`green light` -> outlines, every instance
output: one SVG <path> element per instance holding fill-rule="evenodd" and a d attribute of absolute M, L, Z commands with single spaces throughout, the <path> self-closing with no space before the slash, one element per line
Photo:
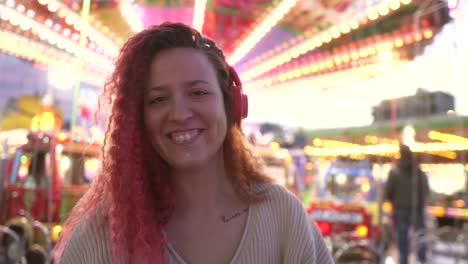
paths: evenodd
<path fill-rule="evenodd" d="M 28 160 L 27 156 L 26 155 L 22 155 L 20 158 L 20 162 L 22 163 L 26 163 Z"/>

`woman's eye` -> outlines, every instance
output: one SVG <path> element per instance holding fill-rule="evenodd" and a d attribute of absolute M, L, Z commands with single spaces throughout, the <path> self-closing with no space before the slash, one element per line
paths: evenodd
<path fill-rule="evenodd" d="M 208 92 L 201 90 L 195 90 L 197 91 L 193 91 L 191 94 L 195 96 L 201 96 L 209 94 Z"/>
<path fill-rule="evenodd" d="M 167 97 L 163 96 L 158 96 L 160 97 L 155 97 L 151 99 L 150 99 L 149 103 L 152 104 L 159 104 L 165 101 L 166 99 L 167 101 Z"/>

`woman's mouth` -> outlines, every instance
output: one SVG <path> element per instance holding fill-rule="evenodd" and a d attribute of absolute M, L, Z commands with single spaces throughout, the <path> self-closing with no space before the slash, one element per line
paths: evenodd
<path fill-rule="evenodd" d="M 188 130 L 173 132 L 168 134 L 168 136 L 171 140 L 173 143 L 180 144 L 185 144 L 193 142 L 197 137 L 197 136 L 201 134 L 202 130 L 200 129 L 191 129 L 193 130 Z"/>

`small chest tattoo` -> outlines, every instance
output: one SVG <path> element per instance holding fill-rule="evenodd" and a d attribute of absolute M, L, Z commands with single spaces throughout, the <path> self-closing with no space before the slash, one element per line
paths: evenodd
<path fill-rule="evenodd" d="M 230 216 L 221 216 L 221 220 L 225 223 L 229 223 L 232 220 L 239 217 L 240 216 L 246 212 L 247 212 L 248 208 L 244 208 L 246 209 L 242 209 L 242 210 L 237 212 Z"/>

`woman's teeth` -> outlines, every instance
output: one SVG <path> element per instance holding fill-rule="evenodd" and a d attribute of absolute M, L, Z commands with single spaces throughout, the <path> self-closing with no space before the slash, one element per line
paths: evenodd
<path fill-rule="evenodd" d="M 183 132 L 176 132 L 171 134 L 171 139 L 177 143 L 183 143 L 187 142 L 191 140 L 198 134 L 198 130 L 191 130 L 193 131 Z"/>

